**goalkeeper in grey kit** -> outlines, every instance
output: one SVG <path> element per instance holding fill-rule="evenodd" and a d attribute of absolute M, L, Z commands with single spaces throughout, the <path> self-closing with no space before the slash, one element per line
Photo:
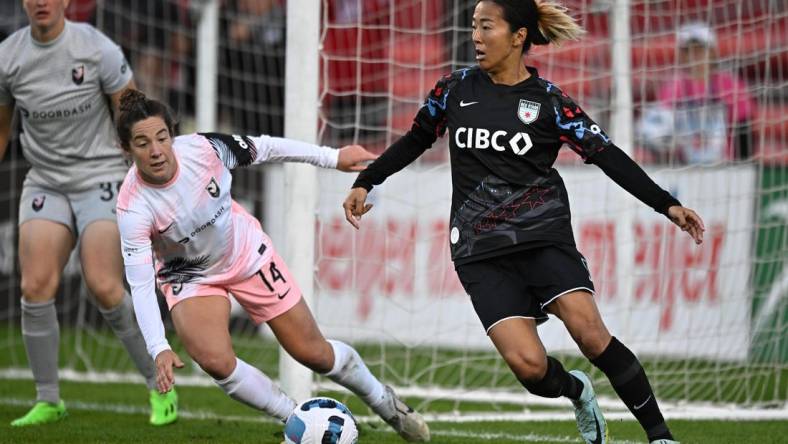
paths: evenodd
<path fill-rule="evenodd" d="M 149 423 L 163 426 L 177 420 L 177 396 L 174 392 L 159 394 L 156 390 L 156 371 L 134 317 L 130 299 L 124 287 L 120 241 L 115 214 L 116 196 L 128 168 L 117 145 L 110 105 L 116 112 L 121 93 L 134 86 L 131 71 L 119 47 L 91 25 L 67 21 L 64 14 L 69 0 L 24 0 L 23 5 L 31 24 L 0 42 L 0 160 L 7 149 L 14 109 L 20 112 L 22 131 L 20 138 L 24 156 L 32 166 L 24 180 L 19 213 L 19 258 L 21 273 L 21 322 L 24 342 L 37 391 L 36 403 L 26 415 L 13 421 L 11 426 L 31 426 L 59 421 L 67 415 L 65 404 L 60 397 L 58 375 L 59 328 L 55 306 L 55 297 L 64 268 L 73 249 L 78 246 L 85 285 L 96 298 L 100 312 L 123 345 L 146 382 L 151 409 Z"/>
<path fill-rule="evenodd" d="M 608 443 L 608 430 L 588 375 L 578 370 L 566 371 L 560 362 L 547 354 L 537 332 L 537 325 L 547 320 L 548 312 L 562 321 L 584 355 L 607 376 L 613 388 L 639 422 L 652 444 L 676 444 L 664 419 L 645 372 L 636 356 L 607 330 L 593 297 L 594 289 L 585 258 L 577 251 L 572 232 L 569 202 L 563 181 L 553 166 L 560 148 L 566 143 L 588 163 L 595 164 L 620 186 L 689 233 L 698 245 L 702 242 L 704 227 L 701 218 L 652 181 L 572 99 L 551 82 L 540 77 L 536 69 L 522 64 L 522 56 L 533 44 L 543 45 L 577 39 L 583 32 L 563 7 L 548 2 L 529 0 L 479 0 L 473 16 L 473 39 L 478 65 L 453 72 L 439 80 L 420 109 L 410 130 L 359 175 L 343 205 L 348 222 L 359 229 L 359 220 L 371 207 L 366 201 L 368 191 L 416 159 L 448 130 L 453 190 L 449 237 L 455 269 L 490 339 L 522 385 L 533 394 L 548 398 L 567 397 L 574 405 L 578 428 L 586 444 Z"/>

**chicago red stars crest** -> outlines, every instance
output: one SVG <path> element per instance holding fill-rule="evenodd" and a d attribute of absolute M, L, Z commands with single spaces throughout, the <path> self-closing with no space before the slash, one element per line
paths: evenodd
<path fill-rule="evenodd" d="M 540 109 L 540 103 L 522 99 L 519 102 L 517 113 L 518 118 L 525 124 L 529 124 L 534 122 L 538 117 Z"/>

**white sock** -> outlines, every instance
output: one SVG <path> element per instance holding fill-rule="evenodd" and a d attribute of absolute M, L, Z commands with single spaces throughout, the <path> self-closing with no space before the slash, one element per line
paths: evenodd
<path fill-rule="evenodd" d="M 372 410 L 384 419 L 388 419 L 396 414 L 393 407 L 392 403 L 388 402 L 388 395 L 385 387 L 369 370 L 355 349 L 342 342 L 334 340 L 328 340 L 333 349 L 335 362 L 333 368 L 324 375 L 333 381 L 347 388 L 362 399 Z"/>
<path fill-rule="evenodd" d="M 230 397 L 240 402 L 262 411 L 278 419 L 285 421 L 297 404 L 286 395 L 264 374 L 259 370 L 236 357 L 236 366 L 230 376 L 225 379 L 215 381 Z"/>

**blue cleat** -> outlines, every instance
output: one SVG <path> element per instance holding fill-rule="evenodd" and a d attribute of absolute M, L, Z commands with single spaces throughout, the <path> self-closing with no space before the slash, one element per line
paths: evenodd
<path fill-rule="evenodd" d="M 569 373 L 576 377 L 583 383 L 584 387 L 579 399 L 571 401 L 575 408 L 575 413 L 578 429 L 582 438 L 586 444 L 608 444 L 608 431 L 604 417 L 597 402 L 594 390 L 590 380 L 586 374 L 578 370 L 572 370 Z"/>

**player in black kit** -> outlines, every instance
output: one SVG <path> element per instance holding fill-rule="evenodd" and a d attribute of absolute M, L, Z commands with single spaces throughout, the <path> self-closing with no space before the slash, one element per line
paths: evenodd
<path fill-rule="evenodd" d="M 348 222 L 358 229 L 360 219 L 372 206 L 365 203 L 368 191 L 413 161 L 449 129 L 453 192 L 450 225 L 451 254 L 458 274 L 489 337 L 520 382 L 534 395 L 549 397 L 567 396 L 574 403 L 579 430 L 586 443 L 607 443 L 607 428 L 588 376 L 577 370 L 567 372 L 559 361 L 547 355 L 535 328 L 551 313 L 560 318 L 584 355 L 608 377 L 613 387 L 643 427 L 651 444 L 675 443 L 661 413 L 644 370 L 635 355 L 608 331 L 593 299 L 594 288 L 583 256 L 577 251 L 571 229 L 567 192 L 560 176 L 552 166 L 562 145 L 566 143 L 587 162 L 597 165 L 620 186 L 689 233 L 698 245 L 702 242 L 704 227 L 701 218 L 653 182 L 570 97 L 549 81 L 540 78 L 535 68 L 523 66 L 521 57 L 533 44 L 544 45 L 578 38 L 584 32 L 560 5 L 532 0 L 480 0 L 473 14 L 473 37 L 478 65 L 453 72 L 439 80 L 419 111 L 411 130 L 359 175 L 343 205 Z"/>

